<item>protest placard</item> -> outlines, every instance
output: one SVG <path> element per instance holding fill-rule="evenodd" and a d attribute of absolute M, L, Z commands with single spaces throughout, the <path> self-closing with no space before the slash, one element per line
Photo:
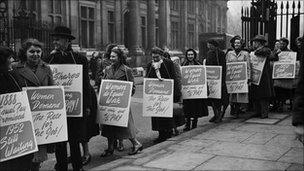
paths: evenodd
<path fill-rule="evenodd" d="M 149 78 L 144 78 L 143 93 L 143 116 L 152 117 L 169 117 L 169 118 L 173 117 L 173 80 L 171 79 L 165 79 L 161 81 L 157 79 Z"/>
<path fill-rule="evenodd" d="M 297 52 L 287 51 L 282 51 L 278 54 L 279 60 L 279 62 L 286 63 L 295 63 L 296 61 Z"/>
<path fill-rule="evenodd" d="M 201 65 L 193 65 L 191 66 L 183 66 L 181 71 L 182 79 L 181 78 L 182 86 L 182 90 L 181 88 L 183 99 L 192 99 L 203 98 L 207 98 L 207 81 L 206 70 L 205 66 Z"/>
<path fill-rule="evenodd" d="M 59 65 L 49 65 L 51 68 L 55 85 L 60 86 L 64 86 L 65 94 L 66 109 L 67 113 L 67 117 L 82 117 L 83 115 L 83 78 L 82 65 L 66 64 L 61 64 Z"/>
<path fill-rule="evenodd" d="M 34 133 L 34 128 L 29 103 L 26 91 L 12 93 L 4 94 L 0 95 L 0 139 L 1 137 L 0 146 L 0 162 L 5 161 L 12 159 L 32 153 L 38 151 L 38 147 Z"/>
<path fill-rule="evenodd" d="M 259 85 L 263 71 L 266 60 L 266 56 L 265 58 L 256 56 L 255 54 L 254 56 L 254 52 L 251 52 L 250 54 L 251 70 L 251 78 L 252 84 L 257 85 Z"/>
<path fill-rule="evenodd" d="M 46 86 L 42 87 L 28 87 L 23 89 L 27 91 L 27 93 L 35 129 L 35 134 L 38 145 L 47 144 L 58 142 L 66 141 L 68 140 L 67 129 L 67 120 L 65 103 L 64 98 L 64 88 L 61 86 Z"/>
<path fill-rule="evenodd" d="M 226 64 L 226 81 L 227 89 L 228 93 L 248 93 L 248 87 L 247 68 L 247 63 L 245 62 L 232 62 Z"/>
<path fill-rule="evenodd" d="M 107 125 L 119 126 L 123 127 L 127 127 L 128 123 L 130 109 L 131 97 L 133 82 L 124 81 L 112 80 L 102 80 L 100 89 L 99 94 L 98 102 L 100 114 L 100 123 Z"/>
<path fill-rule="evenodd" d="M 221 95 L 222 77 L 222 66 L 206 66 L 207 79 L 207 83 L 209 92 L 208 97 L 209 98 L 221 99 Z"/>
<path fill-rule="evenodd" d="M 296 70 L 296 63 L 286 63 L 278 62 L 274 62 L 272 76 L 273 79 L 291 79 L 295 78 Z"/>

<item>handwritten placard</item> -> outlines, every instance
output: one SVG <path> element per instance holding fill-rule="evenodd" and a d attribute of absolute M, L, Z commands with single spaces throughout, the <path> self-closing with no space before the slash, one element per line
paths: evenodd
<path fill-rule="evenodd" d="M 48 65 L 50 66 L 52 71 L 55 84 L 55 85 L 60 86 L 64 86 L 65 94 L 66 109 L 67 113 L 67 117 L 82 117 L 83 115 L 83 84 L 83 78 L 82 65 L 66 64 L 62 64 L 58 65 Z"/>
<path fill-rule="evenodd" d="M 172 118 L 173 116 L 173 80 L 171 79 L 165 79 L 161 81 L 157 79 L 149 78 L 144 78 L 143 93 L 143 116 L 150 117 L 167 117 Z"/>
<path fill-rule="evenodd" d="M 221 95 L 222 77 L 222 66 L 206 66 L 207 80 L 208 88 L 209 92 L 208 97 L 209 98 L 221 99 Z"/>
<path fill-rule="evenodd" d="M 273 68 L 273 72 L 271 73 L 273 73 L 272 78 L 275 79 L 291 79 L 295 78 L 296 70 L 296 63 L 286 63 L 278 62 L 274 62 Z"/>
<path fill-rule="evenodd" d="M 250 54 L 251 70 L 251 78 L 252 84 L 257 85 L 261 84 L 260 83 L 261 78 L 263 71 L 266 60 L 266 56 L 265 58 L 256 56 L 255 54 L 254 56 L 254 52 L 251 52 Z"/>
<path fill-rule="evenodd" d="M 68 140 L 67 129 L 67 120 L 65 103 L 64 98 L 64 88 L 61 86 L 45 86 L 43 87 L 28 87 L 23 89 L 27 91 L 28 97 L 32 114 L 33 122 L 34 122 L 35 134 L 37 141 L 38 145 L 66 141 Z"/>
<path fill-rule="evenodd" d="M 128 123 L 129 113 L 130 109 L 131 97 L 133 82 L 124 81 L 112 80 L 102 80 L 100 89 L 99 94 L 99 103 L 98 101 L 99 107 L 100 115 L 101 121 L 100 119 L 101 124 L 110 125 L 116 126 L 127 127 Z"/>
<path fill-rule="evenodd" d="M 4 94 L 0 95 L 0 139 L 1 137 L 0 144 L 0 162 L 5 161 L 12 159 L 32 153 L 38 151 L 38 148 L 34 132 L 34 128 L 29 103 L 26 91 L 21 92 Z"/>
<path fill-rule="evenodd" d="M 296 52 L 287 51 L 283 51 L 278 54 L 279 60 L 279 62 L 286 63 L 294 63 L 296 62 L 296 58 L 297 54 Z"/>
<path fill-rule="evenodd" d="M 201 65 L 196 65 L 198 66 L 183 66 L 181 71 L 182 79 L 181 78 L 182 86 L 182 93 L 183 99 L 192 99 L 203 98 L 207 98 L 207 81 L 206 70 L 205 66 Z"/>
<path fill-rule="evenodd" d="M 232 62 L 226 64 L 226 81 L 227 89 L 228 93 L 248 93 L 248 87 L 247 68 L 247 63 L 245 62 Z"/>

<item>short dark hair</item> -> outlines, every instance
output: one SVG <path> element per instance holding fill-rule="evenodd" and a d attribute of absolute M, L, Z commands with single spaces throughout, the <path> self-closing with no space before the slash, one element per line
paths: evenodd
<path fill-rule="evenodd" d="M 120 48 L 116 47 L 114 48 L 112 48 L 111 52 L 113 52 L 117 54 L 118 58 L 118 60 L 119 60 L 121 64 L 123 64 L 127 65 L 126 59 L 126 55 L 124 53 Z"/>
<path fill-rule="evenodd" d="M 42 43 L 36 39 L 32 38 L 30 38 L 26 40 L 25 39 L 24 43 L 23 43 L 18 55 L 19 59 L 23 62 L 27 61 L 26 51 L 32 46 L 38 47 L 42 49 L 43 49 L 43 43 Z"/>
<path fill-rule="evenodd" d="M 282 38 L 279 40 L 287 44 L 288 45 L 289 44 L 289 40 L 288 39 L 283 37 L 284 38 Z"/>
<path fill-rule="evenodd" d="M 164 56 L 164 52 L 161 48 L 157 47 L 153 47 L 151 50 L 151 55 L 152 53 L 157 54 L 163 56 Z"/>
<path fill-rule="evenodd" d="M 189 51 L 192 51 L 194 55 L 194 59 L 198 58 L 197 57 L 197 53 L 194 49 L 190 48 L 186 50 L 185 55 L 186 59 L 188 59 L 187 55 Z"/>
<path fill-rule="evenodd" d="M 0 65 L 2 66 L 6 64 L 6 62 L 10 56 L 14 54 L 13 50 L 11 48 L 4 46 L 0 46 Z"/>
<path fill-rule="evenodd" d="M 105 51 L 104 56 L 106 59 L 110 59 L 110 54 L 113 48 L 117 46 L 117 44 L 108 44 Z"/>

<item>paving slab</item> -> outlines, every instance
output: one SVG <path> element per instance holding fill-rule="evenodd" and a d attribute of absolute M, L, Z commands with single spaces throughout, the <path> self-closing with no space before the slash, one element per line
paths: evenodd
<path fill-rule="evenodd" d="M 194 139 L 190 139 L 188 140 L 183 141 L 179 143 L 178 144 L 178 145 L 185 146 L 193 146 L 206 147 L 211 145 L 215 143 L 216 142 L 218 141 L 214 140 L 203 140 L 205 139 L 199 140 Z"/>
<path fill-rule="evenodd" d="M 251 132 L 237 131 L 227 130 L 229 131 L 219 130 L 212 130 L 192 138 L 194 139 L 198 138 L 199 139 L 203 139 L 216 140 L 220 141 L 235 142 L 239 142 L 243 141 L 251 136 L 256 133 Z"/>
<path fill-rule="evenodd" d="M 285 119 L 278 123 L 277 124 L 277 125 L 281 125 L 290 126 L 292 125 L 292 118 L 290 115 L 289 117 Z"/>
<path fill-rule="evenodd" d="M 129 162 L 129 160 L 127 159 L 117 159 L 119 160 L 115 160 L 109 163 L 102 165 L 101 165 L 97 167 L 95 167 L 89 170 L 93 170 L 94 171 L 94 170 L 98 171 L 103 170 L 109 170 L 114 168 L 117 167 L 122 166 L 120 165 L 125 164 Z"/>
<path fill-rule="evenodd" d="M 249 123 L 264 124 L 270 124 L 272 125 L 277 123 L 281 120 L 280 119 L 266 118 L 262 119 L 258 118 L 251 118 L 247 120 L 244 122 Z"/>
<path fill-rule="evenodd" d="M 208 154 L 188 153 L 184 153 L 176 152 L 169 155 L 152 161 L 144 165 L 144 167 L 149 167 L 165 169 L 178 170 L 189 170 L 193 169 L 201 164 L 207 160 L 208 160 L 215 156 L 214 155 Z"/>
<path fill-rule="evenodd" d="M 144 157 L 139 158 L 134 161 L 133 164 L 136 165 L 143 165 L 143 164 L 151 161 L 156 158 L 158 158 L 162 155 L 168 154 L 167 153 L 167 151 L 163 150 L 159 150 L 161 151 L 157 151 L 157 152 L 152 154 L 148 154 Z"/>
<path fill-rule="evenodd" d="M 274 145 L 272 146 L 276 145 L 281 146 L 296 147 L 303 148 L 303 144 L 298 140 L 295 139 L 295 135 L 288 135 L 284 134 L 280 134 L 278 135 L 270 140 L 270 141 L 265 144 L 268 145 Z"/>
<path fill-rule="evenodd" d="M 190 152 L 196 153 L 197 152 L 198 152 L 204 148 L 205 147 L 195 146 L 187 146 L 176 144 L 174 145 L 173 145 L 169 147 L 168 146 L 168 151 L 183 152 L 187 152 L 185 153 Z"/>
<path fill-rule="evenodd" d="M 288 171 L 303 171 L 304 169 L 304 165 L 300 164 L 292 164 L 285 170 Z"/>
<path fill-rule="evenodd" d="M 137 170 L 151 170 L 151 168 L 147 168 L 139 166 L 126 165 L 126 166 L 117 167 L 117 168 L 111 170 L 124 171 L 125 171 L 130 170 L 128 171 Z M 154 169 L 152 170 L 162 170 L 160 169 L 152 168 Z"/>
<path fill-rule="evenodd" d="M 205 154 L 206 153 L 218 155 L 228 156 L 245 158 L 258 159 L 270 160 L 275 161 L 277 160 L 287 152 L 290 148 L 291 147 L 281 146 L 268 146 L 264 145 L 246 144 L 227 142 L 219 142 L 209 147 L 204 148 L 201 152 Z"/>
<path fill-rule="evenodd" d="M 263 132 L 279 134 L 294 134 L 294 127 L 292 126 L 274 125 L 270 125 L 254 124 L 253 124 L 248 124 L 250 123 L 243 125 L 235 129 L 240 131 L 257 132 Z"/>
<path fill-rule="evenodd" d="M 221 156 L 217 156 L 195 168 L 194 170 L 284 170 L 288 168 L 290 164 L 286 163 L 277 162 L 261 160 L 252 159 L 238 158 Z"/>
<path fill-rule="evenodd" d="M 247 139 L 244 141 L 242 141 L 242 143 L 247 144 L 259 144 L 263 145 L 267 143 L 269 141 L 274 137 L 278 135 L 279 134 L 267 133 L 258 132 L 251 136 Z"/>
<path fill-rule="evenodd" d="M 275 113 L 271 113 L 267 116 L 270 118 L 275 119 L 281 119 L 281 120 L 286 118 L 290 116 L 291 115 L 285 114 Z"/>
<path fill-rule="evenodd" d="M 291 163 L 296 163 L 304 165 L 303 153 L 303 151 L 304 153 L 303 148 L 293 148 L 289 151 L 279 159 L 279 161 Z"/>

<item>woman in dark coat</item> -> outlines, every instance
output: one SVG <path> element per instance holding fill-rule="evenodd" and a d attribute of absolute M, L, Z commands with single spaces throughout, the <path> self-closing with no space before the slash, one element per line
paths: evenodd
<path fill-rule="evenodd" d="M 214 113 L 214 117 L 209 120 L 210 122 L 214 122 L 216 123 L 221 122 L 227 108 L 229 104 L 229 94 L 228 94 L 225 80 L 226 76 L 226 64 L 225 53 L 217 47 L 219 46 L 218 42 L 212 39 L 206 42 L 209 49 L 208 53 L 207 54 L 206 65 L 221 66 L 222 66 L 222 90 L 221 99 L 211 99 L 210 102 L 211 102 Z"/>
<path fill-rule="evenodd" d="M 1 46 L 0 47 L 0 94 L 3 94 L 17 92 L 22 91 L 22 88 L 19 81 L 21 79 L 19 74 L 15 72 L 14 71 L 10 71 L 10 59 L 13 55 L 13 51 L 7 47 Z M 33 158 L 33 154 L 27 154 L 29 155 L 22 156 L 17 158 L 2 162 L 0 162 L 0 169 L 1 171 L 10 170 L 27 171 L 31 169 L 31 163 Z"/>
<path fill-rule="evenodd" d="M 123 127 L 107 125 L 103 125 L 102 130 L 102 136 L 107 137 L 108 141 L 108 148 L 102 155 L 101 153 L 101 157 L 106 157 L 113 154 L 114 150 L 114 142 L 118 139 L 129 139 L 131 142 L 133 146 L 132 150 L 129 154 L 129 155 L 133 155 L 142 150 L 143 148 L 142 144 L 136 139 L 136 130 L 134 122 L 131 111 L 130 109 L 129 116 L 128 125 L 127 127 Z M 112 64 L 105 69 L 105 74 L 103 79 L 119 80 L 124 81 L 128 81 L 133 82 L 132 95 L 135 93 L 135 88 L 134 79 L 131 68 L 127 67 L 126 64 L 126 58 L 124 55 L 122 50 L 117 48 L 113 48 L 110 57 Z"/>
<path fill-rule="evenodd" d="M 42 43 L 40 42 L 36 39 L 32 39 L 30 38 L 25 41 L 22 45 L 22 47 L 19 52 L 19 58 L 20 60 L 14 68 L 19 74 L 21 77 L 21 86 L 24 87 L 30 87 L 49 86 L 53 85 L 53 78 L 52 73 L 50 68 L 46 63 L 41 60 L 42 54 Z M 39 145 L 38 147 L 39 151 L 35 153 L 34 152 L 34 156 L 32 166 L 32 170 L 39 170 L 40 166 L 40 165 L 43 161 L 47 160 L 47 145 Z"/>
<path fill-rule="evenodd" d="M 252 53 L 258 57 L 262 58 L 266 58 L 266 59 L 261 78 L 259 85 L 256 85 L 252 84 L 250 90 L 251 92 L 256 114 L 254 116 L 258 116 L 262 118 L 266 118 L 268 117 L 270 101 L 274 94 L 273 84 L 272 79 L 270 67 L 270 61 L 271 51 L 269 48 L 265 47 L 264 46 L 267 41 L 264 37 L 265 36 L 258 35 L 252 40 L 253 42 L 253 46 L 254 50 Z"/>
<path fill-rule="evenodd" d="M 174 81 L 174 101 L 172 102 L 178 102 L 180 98 L 181 94 L 180 91 L 175 91 L 178 90 L 177 85 L 177 80 L 176 73 L 174 69 L 174 65 L 172 61 L 164 58 L 163 54 L 165 53 L 159 48 L 156 47 L 152 49 L 152 62 L 148 63 L 147 68 L 147 73 L 146 77 L 148 78 L 169 79 L 173 79 Z M 153 117 L 152 118 L 152 130 L 157 131 L 159 132 L 159 136 L 155 141 L 156 143 L 164 141 L 172 136 L 172 130 L 175 126 L 173 118 Z M 155 66 L 159 66 L 159 68 L 155 68 Z"/>
<path fill-rule="evenodd" d="M 191 122 L 191 118 L 193 118 L 192 122 L 192 126 L 191 129 L 193 129 L 197 127 L 197 122 L 199 117 L 208 116 L 208 108 L 205 100 L 203 99 L 184 99 L 183 101 L 185 117 L 186 117 L 186 124 L 184 130 L 185 131 L 189 131 L 190 129 Z M 194 49 L 188 49 L 185 54 L 186 60 L 182 65 L 182 66 L 197 65 L 201 65 L 197 60 L 197 54 Z"/>

